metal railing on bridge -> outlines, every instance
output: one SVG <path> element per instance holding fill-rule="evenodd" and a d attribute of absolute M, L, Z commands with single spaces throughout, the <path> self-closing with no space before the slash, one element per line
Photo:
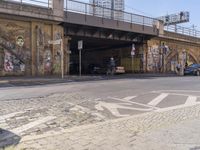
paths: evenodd
<path fill-rule="evenodd" d="M 78 1 L 74 0 L 65 0 L 65 5 L 64 10 L 66 11 L 78 13 L 104 18 L 109 19 L 117 20 L 125 22 L 148 26 L 154 27 L 156 25 L 157 19 L 140 15 L 130 13 L 119 10 L 116 10 L 100 6 L 91 4 Z"/>
<path fill-rule="evenodd" d="M 155 27 L 159 20 L 154 18 L 144 16 L 127 12 L 122 11 L 118 10 L 114 10 L 109 8 L 102 7 L 100 6 L 82 2 L 74 0 L 64 0 L 64 5 L 63 7 L 64 11 L 79 13 L 87 15 L 95 16 L 103 18 L 111 19 L 131 23 L 148 26 Z M 165 26 L 163 30 L 167 31 L 184 35 L 193 37 L 200 38 L 200 31 L 198 31 L 194 29 L 178 26 L 171 25 L 169 26 Z M 53 8 L 53 1 L 55 0 L 0 0 L 0 2 L 2 1 L 15 3 L 23 5 L 24 4 L 28 5 L 32 5 L 38 7 Z"/>
<path fill-rule="evenodd" d="M 165 26 L 164 29 L 166 31 L 172 32 L 184 35 L 193 37 L 200 38 L 200 31 L 197 31 L 199 30 L 184 27 L 175 25 L 171 25 L 169 26 Z"/>
<path fill-rule="evenodd" d="M 53 0 L 1 0 L 7 2 L 12 2 L 20 4 L 30 4 L 28 5 L 32 4 L 31 5 L 43 7 L 48 8 L 53 8 Z"/>

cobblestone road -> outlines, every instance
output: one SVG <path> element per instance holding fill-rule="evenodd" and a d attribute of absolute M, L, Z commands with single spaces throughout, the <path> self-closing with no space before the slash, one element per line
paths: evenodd
<path fill-rule="evenodd" d="M 10 101 L 1 101 L 2 107 L 1 112 L 2 116 L 0 118 L 0 126 L 3 130 L 0 137 L 0 147 L 17 145 L 13 149 L 28 149 L 33 150 L 42 149 L 53 150 L 57 149 L 62 150 L 70 150 L 74 149 L 79 150 L 89 149 L 93 150 L 98 149 L 107 150 L 111 149 L 128 150 L 138 150 L 137 144 L 139 136 L 146 131 L 150 131 L 161 127 L 179 123 L 185 120 L 197 118 L 200 116 L 200 105 L 198 105 L 171 110 L 160 112 L 150 112 L 145 114 L 113 120 L 109 120 L 100 115 L 97 110 L 90 110 L 80 105 L 90 103 L 92 101 L 75 93 L 73 94 L 56 94 L 42 98 L 37 98 L 20 100 Z"/>
<path fill-rule="evenodd" d="M 0 149 L 3 148 L 9 149 L 11 147 L 15 149 L 38 150 L 50 149 L 55 150 L 79 150 L 83 149 L 100 150 L 98 149 L 107 150 L 111 149 L 130 150 L 153 150 L 160 150 L 163 144 L 153 131 L 162 130 L 160 136 L 163 131 L 167 136 L 167 132 L 164 129 L 174 125 L 178 126 L 186 121 L 195 119 L 199 120 L 200 116 L 200 97 L 199 86 L 196 77 L 192 84 L 195 88 L 188 90 L 185 87 L 180 89 L 181 82 L 179 81 L 178 88 L 171 89 L 176 83 L 174 78 L 166 82 L 166 79 L 157 79 L 156 82 L 148 79 L 149 85 L 146 80 L 138 80 L 134 81 L 130 80 L 124 81 L 121 80 L 117 81 L 86 83 L 68 85 L 64 85 L 33 87 L 28 88 L 22 87 L 18 90 L 17 88 L 13 88 L 1 90 L 1 94 L 6 93 L 2 96 L 7 98 L 0 98 Z M 143 143 L 154 143 L 158 141 L 151 139 L 151 136 L 159 141 L 157 147 L 149 147 Z M 177 147 L 177 144 L 171 143 L 168 135 L 168 150 Z M 41 90 L 46 90 L 39 93 L 40 97 L 31 97 L 35 93 Z M 190 78 L 183 78 L 184 82 L 191 83 Z M 27 94 L 23 96 L 24 89 L 30 93 L 32 92 L 31 96 Z M 152 85 L 158 84 L 156 89 L 152 89 Z M 199 147 L 196 143 L 192 147 Z M 58 90 L 52 94 L 53 89 Z M 17 98 L 13 98 L 16 92 Z M 8 96 L 11 89 L 11 96 Z M 168 82 L 168 87 L 165 86 Z M 61 90 L 61 93 L 56 92 Z M 161 139 L 165 138 L 161 136 Z M 164 89 L 162 84 L 164 84 Z M 182 137 L 187 137 L 183 135 Z"/>
<path fill-rule="evenodd" d="M 149 145 L 150 147 L 146 144 L 142 145 L 141 142 L 147 142 L 143 140 L 146 138 L 141 138 L 143 133 L 149 131 L 169 126 L 173 124 L 179 124 L 185 120 L 197 118 L 200 116 L 200 105 L 197 106 L 190 107 L 174 110 L 172 110 L 160 113 L 150 113 L 143 115 L 125 118 L 101 123 L 97 123 L 92 125 L 88 125 L 67 129 L 60 131 L 51 133 L 51 132 L 36 136 L 27 136 L 23 137 L 21 143 L 17 148 L 38 149 L 47 149 L 52 150 L 56 149 L 67 150 L 84 150 L 88 149 L 95 150 L 95 149 L 102 150 L 138 150 L 138 149 L 142 150 L 146 150 L 155 149 L 155 150 L 164 149 L 166 150 L 172 148 L 167 146 L 167 141 L 165 143 L 166 145 L 159 145 L 152 147 L 151 146 L 156 144 Z"/>

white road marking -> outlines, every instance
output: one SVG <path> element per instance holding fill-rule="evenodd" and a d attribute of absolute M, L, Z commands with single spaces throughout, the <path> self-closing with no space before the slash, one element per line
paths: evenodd
<path fill-rule="evenodd" d="M 141 106 L 148 107 L 149 108 L 158 109 L 158 107 L 151 106 L 144 104 L 136 102 L 130 101 L 126 101 L 123 99 L 121 99 L 113 97 L 107 97 L 111 99 L 120 101 L 128 103 L 135 104 Z"/>
<path fill-rule="evenodd" d="M 11 132 L 16 133 L 14 134 L 19 134 L 34 127 L 39 125 L 43 123 L 45 123 L 56 118 L 57 117 L 52 116 L 48 116 L 44 118 L 42 118 L 40 119 L 29 123 L 24 125 L 17 128 L 12 129 Z"/>
<path fill-rule="evenodd" d="M 128 96 L 122 99 L 124 100 L 128 100 L 129 101 L 137 96 Z"/>
<path fill-rule="evenodd" d="M 126 105 L 131 105 L 133 104 L 125 103 L 111 103 L 103 102 L 99 102 L 95 107 L 97 110 L 102 111 L 104 110 L 104 108 L 108 109 L 114 116 L 118 117 L 122 117 L 131 116 L 128 114 L 124 115 L 120 114 L 121 113 L 117 110 L 120 109 L 132 110 L 143 111 L 150 111 L 154 109 L 148 108 L 149 109 L 136 108 L 129 106 L 123 106 Z"/>
<path fill-rule="evenodd" d="M 11 118 L 17 116 L 15 115 L 26 113 L 23 111 L 19 111 L 21 112 L 16 112 L 4 115 L 0 116 L 0 121 L 3 120 Z"/>
<path fill-rule="evenodd" d="M 196 104 L 197 98 L 196 96 L 189 96 L 186 101 L 185 104 L 185 106 L 190 106 L 194 104 Z"/>
<path fill-rule="evenodd" d="M 178 105 L 164 108 L 161 108 L 153 111 L 157 112 L 163 112 L 167 111 L 181 108 L 185 108 L 189 106 L 186 105 L 184 104 L 182 105 Z M 194 106 L 198 104 L 200 104 L 200 102 L 196 102 L 195 104 L 191 104 L 190 106 Z"/>
<path fill-rule="evenodd" d="M 178 93 L 167 93 L 170 95 L 180 96 L 191 97 L 195 97 L 197 98 L 195 99 L 200 98 L 200 96 L 195 95 L 195 96 L 190 94 L 186 94 Z M 150 92 L 153 93 L 159 93 L 161 92 L 152 91 L 154 92 Z M 187 92 L 182 92 L 185 93 Z"/>
<path fill-rule="evenodd" d="M 10 134 L 3 135 L 5 134 L 0 135 L 0 141 L 3 141 L 10 138 L 14 137 L 15 135 L 19 135 L 18 136 L 23 132 L 28 130 L 41 124 L 47 122 L 56 118 L 57 117 L 51 116 L 47 116 L 49 117 L 42 118 L 38 120 L 31 122 L 20 127 L 12 129 L 10 132 L 12 133 Z M 1 147 L 1 143 L 0 145 Z"/>
<path fill-rule="evenodd" d="M 154 99 L 148 103 L 148 105 L 155 106 L 157 105 L 170 94 L 167 93 L 163 93 L 161 94 Z"/>

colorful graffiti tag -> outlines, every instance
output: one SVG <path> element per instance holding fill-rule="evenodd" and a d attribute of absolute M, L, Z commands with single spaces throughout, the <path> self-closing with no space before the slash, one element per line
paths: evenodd
<path fill-rule="evenodd" d="M 11 72 L 15 71 L 15 72 L 19 71 L 24 72 L 25 70 L 25 64 L 20 60 L 16 58 L 18 57 L 16 57 L 9 52 L 10 51 L 4 50 L 4 55 L 5 53 L 4 60 L 4 70 L 7 72 Z"/>

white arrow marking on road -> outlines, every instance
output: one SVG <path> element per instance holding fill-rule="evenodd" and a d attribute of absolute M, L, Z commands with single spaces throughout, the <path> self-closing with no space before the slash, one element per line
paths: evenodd
<path fill-rule="evenodd" d="M 196 104 L 197 97 L 195 96 L 189 96 L 186 101 L 185 104 L 186 106 L 190 106 Z"/>
<path fill-rule="evenodd" d="M 113 97 L 107 97 L 111 99 L 120 101 L 133 104 L 141 106 L 150 108 L 155 109 L 160 109 L 158 107 L 150 106 L 145 104 L 139 103 L 132 101 L 128 101 L 126 100 Z"/>
<path fill-rule="evenodd" d="M 154 99 L 147 104 L 153 106 L 154 106 L 158 105 L 161 101 L 169 95 L 168 93 L 163 93 L 161 94 Z"/>
<path fill-rule="evenodd" d="M 104 109 L 105 108 L 109 110 L 114 116 L 118 117 L 122 117 L 131 116 L 129 115 L 123 115 L 119 113 L 118 109 L 134 110 L 141 111 L 150 111 L 154 110 L 149 108 L 149 109 L 136 108 L 129 106 L 123 106 L 126 105 L 130 105 L 132 104 L 124 103 L 112 103 L 100 102 L 94 107 L 98 110 L 103 111 Z"/>

